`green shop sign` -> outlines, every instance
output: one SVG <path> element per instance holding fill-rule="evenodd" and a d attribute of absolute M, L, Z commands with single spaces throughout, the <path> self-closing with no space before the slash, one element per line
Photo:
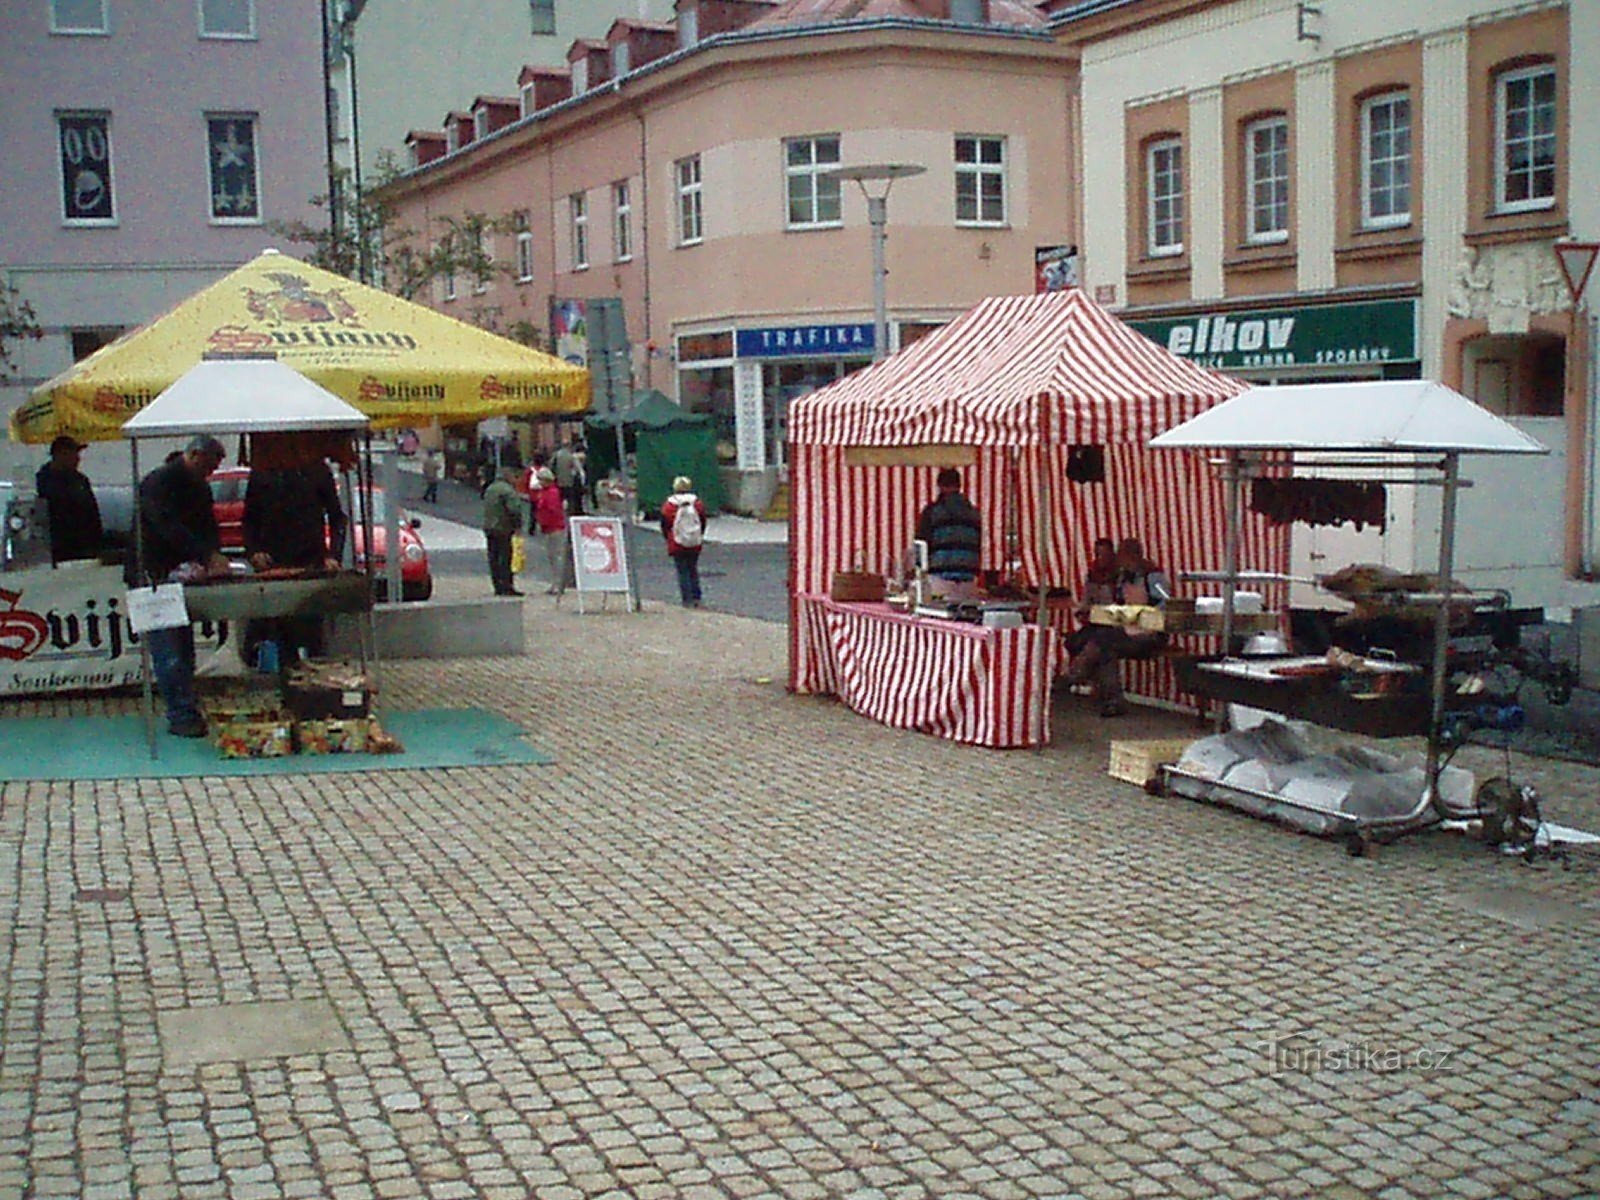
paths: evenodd
<path fill-rule="evenodd" d="M 1127 321 L 1130 327 L 1173 352 L 1212 369 L 1248 369 L 1284 367 L 1332 367 L 1405 361 L 1417 359 L 1416 300 L 1405 299 L 1245 311 L 1217 311 L 1171 319 Z"/>

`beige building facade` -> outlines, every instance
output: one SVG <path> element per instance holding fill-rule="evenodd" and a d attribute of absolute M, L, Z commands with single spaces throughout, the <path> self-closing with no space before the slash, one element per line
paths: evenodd
<path fill-rule="evenodd" d="M 1181 354 L 1262 382 L 1427 377 L 1453 385 L 1551 447 L 1550 458 L 1522 463 L 1473 458 L 1457 543 L 1458 574 L 1473 586 L 1513 588 L 1516 602 L 1560 606 L 1598 598 L 1573 581 L 1595 572 L 1595 438 L 1585 321 L 1577 316 L 1552 247 L 1560 240 L 1600 238 L 1600 189 L 1575 137 L 1600 117 L 1600 12 L 1594 1 L 1421 0 L 1404 5 L 1352 0 L 1137 0 L 1129 4 L 1059 5 L 1058 34 L 1081 49 L 1084 286 L 1131 324 Z M 1320 574 L 1357 559 L 1427 570 L 1437 550 L 1437 497 L 1428 489 L 1390 488 L 1391 520 L 1386 531 L 1296 536 L 1296 573 Z"/>
<path fill-rule="evenodd" d="M 430 301 L 443 311 L 492 325 L 522 319 L 544 328 L 563 300 L 622 299 L 635 389 L 659 388 L 691 410 L 712 414 L 730 451 L 735 495 L 755 511 L 783 474 L 787 403 L 873 358 L 875 274 L 866 200 L 856 184 L 827 175 L 839 166 L 891 163 L 921 166 L 923 173 L 895 181 L 888 199 L 885 290 L 891 350 L 989 295 L 1033 290 L 1035 247 L 1070 243 L 1073 226 L 1073 52 L 1028 5 L 994 3 L 994 17 L 1021 13 L 1020 23 L 966 22 L 915 15 L 863 20 L 754 21 L 706 36 L 711 18 L 737 4 L 679 4 L 679 45 L 656 60 L 617 73 L 616 45 L 638 35 L 623 24 L 601 45 L 577 44 L 569 60 L 573 95 L 410 171 L 394 190 L 404 224 L 423 231 L 465 211 L 510 215 L 517 232 L 493 234 L 492 253 L 509 268 L 485 288 L 438 289 Z M 693 43 L 681 36 L 685 9 L 696 13 Z"/>

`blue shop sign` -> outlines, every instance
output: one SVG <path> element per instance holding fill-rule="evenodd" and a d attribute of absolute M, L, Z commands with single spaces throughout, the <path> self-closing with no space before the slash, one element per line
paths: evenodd
<path fill-rule="evenodd" d="M 853 357 L 869 356 L 874 352 L 875 331 L 873 323 L 832 323 L 828 324 L 741 329 L 736 331 L 736 353 L 738 358 Z"/>

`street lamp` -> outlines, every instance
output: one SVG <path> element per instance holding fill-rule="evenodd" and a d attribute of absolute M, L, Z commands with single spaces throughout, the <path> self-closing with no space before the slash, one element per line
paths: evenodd
<path fill-rule="evenodd" d="M 885 252 L 887 217 L 887 198 L 895 180 L 924 173 L 927 168 L 918 164 L 882 163 L 838 168 L 825 173 L 829 177 L 840 180 L 855 180 L 867 202 L 869 224 L 872 232 L 874 317 L 875 321 L 874 362 L 883 359 L 888 354 L 888 330 L 886 288 L 887 269 Z"/>

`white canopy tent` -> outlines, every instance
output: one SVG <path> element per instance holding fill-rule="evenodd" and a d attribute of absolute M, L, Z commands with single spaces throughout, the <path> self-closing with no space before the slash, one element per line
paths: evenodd
<path fill-rule="evenodd" d="M 1546 454 L 1548 448 L 1454 390 L 1431 381 L 1397 380 L 1254 387 L 1151 439 L 1151 448 L 1225 452 L 1223 467 L 1227 490 L 1228 537 L 1224 589 L 1224 646 L 1231 645 L 1235 588 L 1239 577 L 1239 530 L 1242 482 L 1255 465 L 1268 457 L 1279 466 L 1307 463 L 1328 467 L 1414 468 L 1416 483 L 1438 483 L 1442 488 L 1438 578 L 1440 591 L 1434 634 L 1426 789 L 1417 810 L 1398 824 L 1416 820 L 1430 804 L 1437 804 L 1440 731 L 1444 709 L 1457 496 L 1460 486 L 1459 459 L 1462 454 Z"/>

